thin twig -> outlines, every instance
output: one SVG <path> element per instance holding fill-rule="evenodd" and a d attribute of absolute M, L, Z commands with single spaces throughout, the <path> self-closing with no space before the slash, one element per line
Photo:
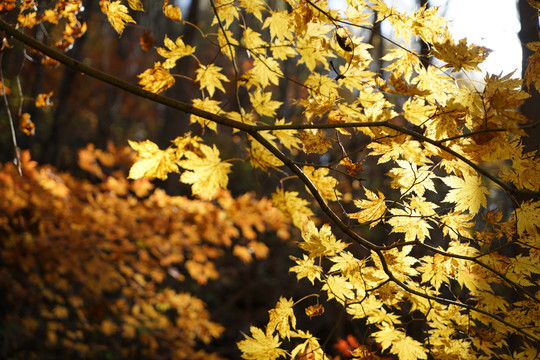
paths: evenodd
<path fill-rule="evenodd" d="M 10 125 L 12 140 L 14 148 L 15 158 L 15 164 L 17 168 L 19 175 L 22 176 L 20 149 L 18 146 L 17 141 L 14 124 L 7 97 L 4 79 L 3 74 L 3 52 L 0 52 L 0 73 L 1 89 L 4 100 L 9 121 Z"/>

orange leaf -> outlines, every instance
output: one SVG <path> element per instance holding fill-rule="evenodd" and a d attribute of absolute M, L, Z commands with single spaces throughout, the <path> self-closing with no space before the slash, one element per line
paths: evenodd
<path fill-rule="evenodd" d="M 53 105 L 53 104 L 50 98 L 52 97 L 53 93 L 52 91 L 48 93 L 42 93 L 38 95 L 35 101 L 35 106 L 38 107 L 48 107 Z"/>
<path fill-rule="evenodd" d="M 25 113 L 20 116 L 19 120 L 19 124 L 20 128 L 25 134 L 29 136 L 33 136 L 35 133 L 35 124 L 31 121 L 29 113 Z"/>

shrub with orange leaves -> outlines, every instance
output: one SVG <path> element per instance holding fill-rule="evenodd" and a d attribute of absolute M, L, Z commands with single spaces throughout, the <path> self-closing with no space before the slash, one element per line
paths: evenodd
<path fill-rule="evenodd" d="M 243 262 L 266 257 L 269 248 L 257 239 L 259 234 L 271 231 L 283 239 L 288 237 L 288 223 L 266 198 L 258 200 L 248 194 L 235 199 L 227 192 L 221 191 L 214 202 L 169 196 L 145 179 L 127 181 L 121 167 L 129 167 L 133 162 L 131 150 L 110 147 L 108 153 L 89 147 L 80 151 L 80 166 L 91 173 L 95 181 L 82 180 L 58 172 L 50 166 L 38 166 L 26 151 L 22 156 L 22 178 L 13 164 L 0 165 L 0 305 L 0 331 L 4 336 L 1 358 L 61 357 L 175 359 L 216 359 L 220 357 L 201 350 L 201 344 L 207 344 L 224 332 L 223 327 L 210 319 L 210 314 L 203 301 L 188 291 L 187 283 L 192 280 L 201 285 L 220 276 L 217 260 L 224 256 L 238 255 Z"/>

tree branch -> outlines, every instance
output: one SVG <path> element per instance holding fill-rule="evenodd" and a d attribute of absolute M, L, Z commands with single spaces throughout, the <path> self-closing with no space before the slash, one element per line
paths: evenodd
<path fill-rule="evenodd" d="M 126 81 L 84 64 L 55 49 L 50 47 L 23 33 L 13 27 L 0 18 L 0 30 L 2 30 L 21 42 L 51 58 L 60 62 L 76 71 L 89 76 L 138 96 L 170 107 L 175 109 L 201 117 L 225 126 L 232 127 L 244 131 L 253 131 L 253 126 L 219 115 L 197 108 L 190 104 L 161 95 L 144 90 L 138 86 L 131 84 Z"/>

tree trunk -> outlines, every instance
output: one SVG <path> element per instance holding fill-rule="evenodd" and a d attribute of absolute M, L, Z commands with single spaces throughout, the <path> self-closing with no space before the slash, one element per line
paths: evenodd
<path fill-rule="evenodd" d="M 426 69 L 430 64 L 430 60 L 428 57 L 429 53 L 429 49 L 428 46 L 423 40 L 419 39 L 420 47 L 421 62 Z M 430 7 L 429 2 L 428 0 L 419 0 L 419 4 L 421 7 L 426 6 L 426 10 Z"/>
<path fill-rule="evenodd" d="M 537 11 L 530 6 L 526 0 L 519 0 L 518 5 L 521 27 L 519 34 L 519 38 L 522 45 L 522 52 L 523 56 L 522 63 L 522 76 L 524 76 L 527 66 L 527 59 L 534 53 L 526 47 L 527 42 L 540 41 L 538 18 Z M 524 139 L 525 151 L 529 152 L 535 150 L 540 152 L 540 93 L 531 86 L 530 91 L 531 97 L 527 99 L 521 107 L 521 111 L 531 122 L 536 123 L 534 127 L 527 129 L 527 133 L 529 137 Z"/>

